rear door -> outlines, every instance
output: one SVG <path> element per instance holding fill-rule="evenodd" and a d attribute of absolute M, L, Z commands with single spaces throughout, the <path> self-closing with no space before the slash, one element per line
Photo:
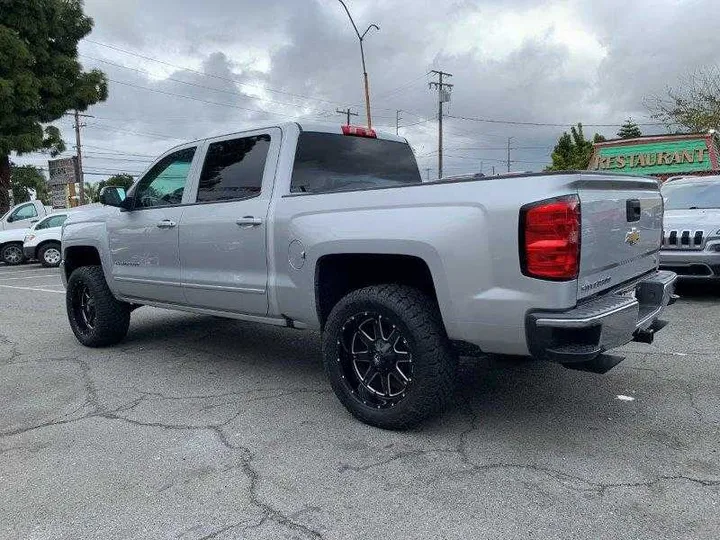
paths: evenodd
<path fill-rule="evenodd" d="M 582 223 L 580 271 L 578 283 L 578 298 L 584 298 L 632 279 L 657 268 L 662 232 L 663 204 L 657 181 L 653 179 L 617 177 L 606 175 L 585 175 L 578 184 Z"/>
<path fill-rule="evenodd" d="M 267 279 L 267 241 L 268 229 L 267 216 L 272 193 L 281 139 L 281 131 L 278 127 L 209 140 L 204 161 L 192 205 L 185 208 L 180 227 L 180 257 L 184 291 L 189 304 L 203 308 L 262 316 L 268 313 Z"/>

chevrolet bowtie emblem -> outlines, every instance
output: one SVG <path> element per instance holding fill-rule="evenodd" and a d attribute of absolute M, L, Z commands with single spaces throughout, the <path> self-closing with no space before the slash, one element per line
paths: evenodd
<path fill-rule="evenodd" d="M 640 240 L 640 235 L 639 231 L 635 228 L 632 228 L 631 230 L 626 233 L 625 242 L 631 245 L 636 245 Z"/>

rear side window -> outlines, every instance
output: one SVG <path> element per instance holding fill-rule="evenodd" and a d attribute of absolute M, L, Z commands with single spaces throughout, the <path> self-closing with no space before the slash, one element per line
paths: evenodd
<path fill-rule="evenodd" d="M 265 166 L 271 139 L 269 135 L 259 135 L 251 137 L 247 137 L 217 142 L 210 144 L 200 178 L 197 198 L 197 202 L 224 201 L 254 197 L 260 194 Z"/>
<path fill-rule="evenodd" d="M 299 137 L 291 185 L 291 192 L 298 193 L 308 192 L 312 193 L 351 190 L 360 190 L 422 183 L 413 152 L 408 144 L 394 141 L 315 132 L 302 132 Z"/>
<path fill-rule="evenodd" d="M 40 230 L 61 227 L 67 218 L 67 215 L 59 215 L 57 216 L 53 216 L 44 220 L 36 225 L 35 230 Z"/>

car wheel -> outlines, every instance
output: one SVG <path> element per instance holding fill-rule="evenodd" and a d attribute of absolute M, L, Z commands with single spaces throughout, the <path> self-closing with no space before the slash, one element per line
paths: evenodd
<path fill-rule="evenodd" d="M 66 307 L 70 325 L 77 339 L 84 345 L 91 347 L 100 347 L 119 343 L 126 335 L 129 327 L 130 317 L 130 305 L 124 302 L 119 301 L 112 295 L 100 266 L 85 266 L 73 271 L 68 282 L 66 294 Z"/>
<path fill-rule="evenodd" d="M 452 401 L 457 373 L 457 359 L 447 336 L 435 301 L 417 289 L 398 285 L 379 285 L 365 288 L 352 292 L 339 301 L 329 316 L 323 334 L 323 356 L 325 369 L 335 393 L 342 403 L 355 417 L 368 424 L 387 429 L 407 429 L 440 412 Z"/>
<path fill-rule="evenodd" d="M 62 257 L 61 252 L 61 244 L 53 242 L 42 245 L 38 252 L 38 258 L 43 267 L 59 267 Z"/>
<path fill-rule="evenodd" d="M 4 262 L 9 265 L 17 265 L 22 264 L 25 260 L 22 244 L 20 243 L 12 243 L 4 245 L 0 253 L 0 259 Z"/>

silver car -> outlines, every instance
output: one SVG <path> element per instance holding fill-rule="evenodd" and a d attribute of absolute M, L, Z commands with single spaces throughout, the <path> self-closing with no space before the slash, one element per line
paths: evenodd
<path fill-rule="evenodd" d="M 660 253 L 660 267 L 675 272 L 682 279 L 720 279 L 720 175 L 715 176 L 675 178 L 671 183 L 666 183 L 661 189 L 665 204 L 663 241 Z"/>

